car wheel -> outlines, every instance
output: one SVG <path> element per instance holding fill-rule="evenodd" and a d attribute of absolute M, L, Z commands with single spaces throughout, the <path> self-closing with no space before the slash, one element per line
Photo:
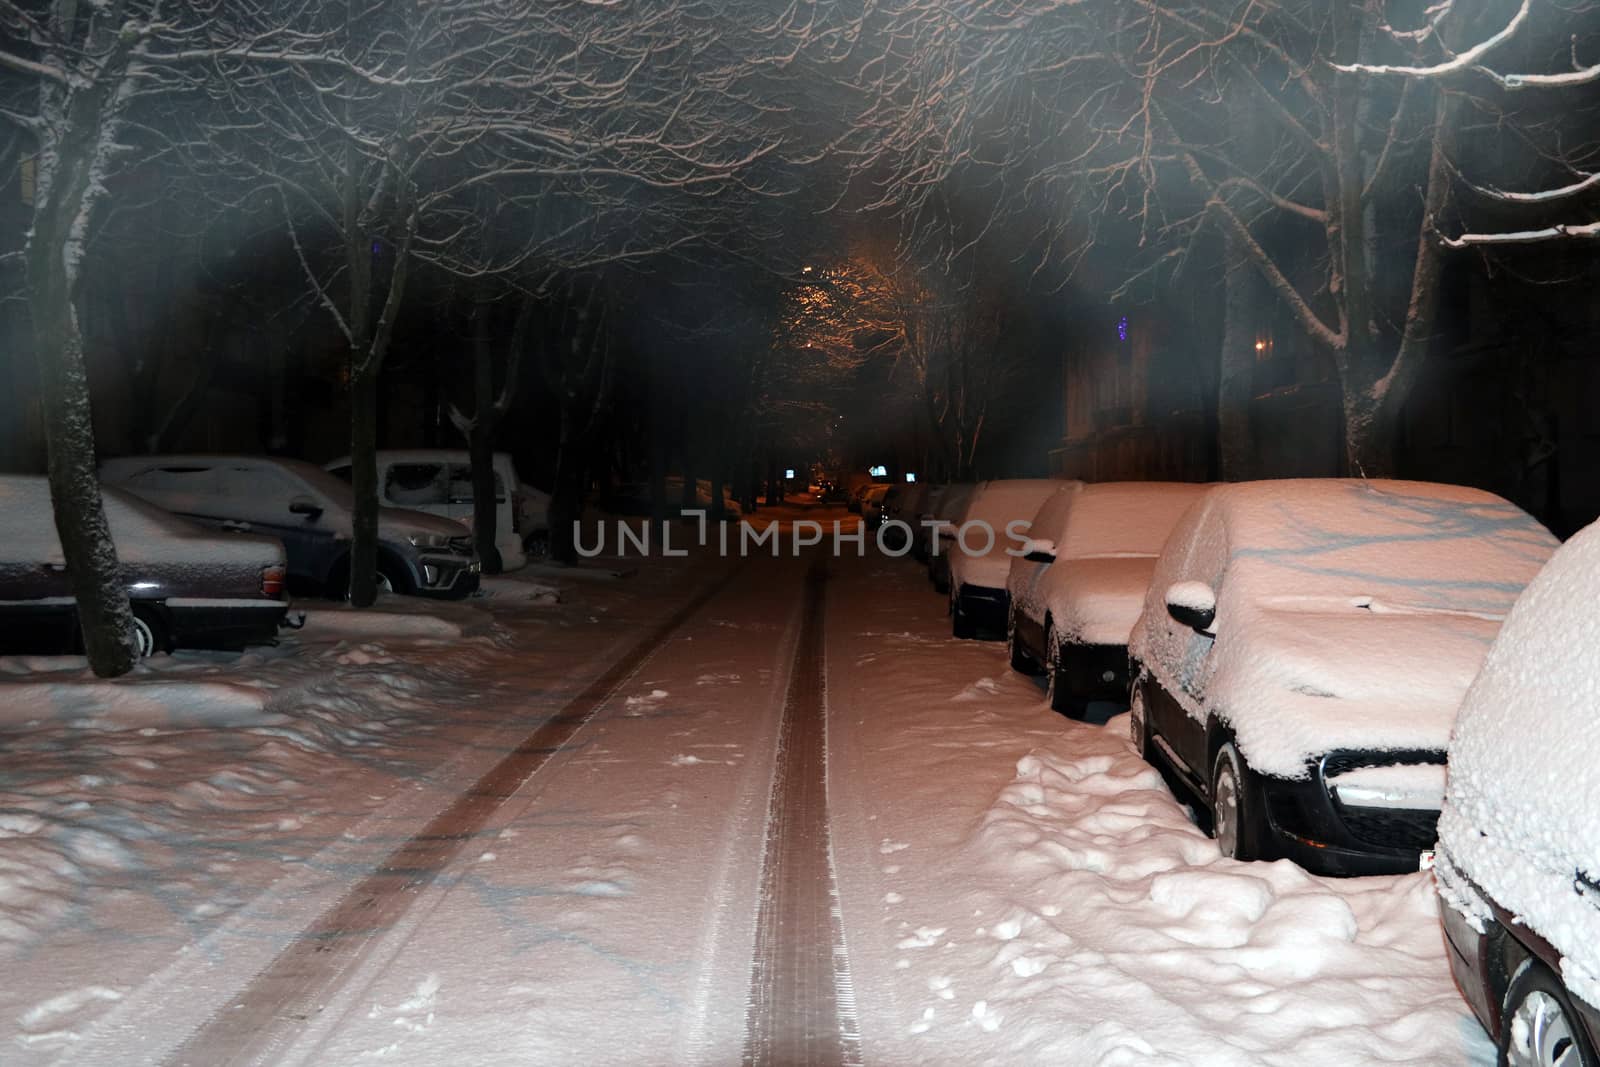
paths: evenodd
<path fill-rule="evenodd" d="M 1014 611 L 1008 615 L 1007 642 L 1011 668 L 1019 673 L 1032 676 L 1039 674 L 1039 668 L 1033 657 L 1022 644 L 1017 635 L 1017 625 L 1016 614 Z"/>
<path fill-rule="evenodd" d="M 138 658 L 143 659 L 170 650 L 165 627 L 157 614 L 147 608 L 136 607 L 133 612 L 133 622 L 136 654 Z"/>
<path fill-rule="evenodd" d="M 1214 761 L 1212 772 L 1212 832 L 1224 856 L 1243 861 L 1256 860 L 1260 854 L 1256 844 L 1255 824 L 1258 816 L 1247 765 L 1231 741 L 1222 745 Z"/>
<path fill-rule="evenodd" d="M 959 591 L 952 590 L 950 594 L 950 612 L 952 632 L 952 636 L 958 639 L 968 640 L 976 638 L 976 627 L 970 618 L 961 611 L 961 597 Z"/>
<path fill-rule="evenodd" d="M 1085 703 L 1079 700 L 1070 693 L 1070 686 L 1061 656 L 1062 642 L 1052 623 L 1047 626 L 1045 639 L 1046 658 L 1045 671 L 1047 682 L 1047 696 L 1051 709 L 1070 718 L 1082 721 L 1086 716 L 1087 708 Z"/>
<path fill-rule="evenodd" d="M 548 529 L 530 533 L 524 541 L 524 550 L 526 558 L 530 561 L 542 561 L 548 558 L 549 554 L 550 542 Z"/>
<path fill-rule="evenodd" d="M 1530 960 L 1519 969 L 1506 994 L 1498 1045 L 1499 1053 L 1498 1063 L 1512 1067 L 1599 1067 L 1594 1050 L 1588 1043 L 1581 1021 L 1566 990 L 1552 971 L 1537 960 Z"/>

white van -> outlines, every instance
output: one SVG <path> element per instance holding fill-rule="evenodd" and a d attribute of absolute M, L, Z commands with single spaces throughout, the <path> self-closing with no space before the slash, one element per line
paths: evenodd
<path fill-rule="evenodd" d="M 387 449 L 376 452 L 379 498 L 384 505 L 412 509 L 456 520 L 471 527 L 473 523 L 473 497 L 470 459 L 467 450 L 435 449 Z M 527 561 L 526 547 L 537 554 L 547 532 L 548 495 L 521 483 L 509 453 L 493 453 L 496 500 L 496 544 L 504 570 L 520 569 Z M 325 465 L 327 471 L 348 482 L 351 478 L 351 462 L 348 455 Z"/>

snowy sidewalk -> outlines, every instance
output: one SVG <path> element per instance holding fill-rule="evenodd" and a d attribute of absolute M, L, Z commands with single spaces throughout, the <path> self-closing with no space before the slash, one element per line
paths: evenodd
<path fill-rule="evenodd" d="M 1308 1065 L 1492 1063 L 1494 1053 L 1451 982 L 1429 874 L 1344 881 L 1314 878 L 1292 865 L 1225 862 L 1126 741 L 1126 715 L 1101 728 L 1073 723 L 1049 711 L 1040 687 L 1008 670 L 1003 644 L 952 641 L 942 605 L 912 564 L 846 560 L 829 594 L 830 787 L 835 852 L 868 1064 L 1243 1064 Z"/>

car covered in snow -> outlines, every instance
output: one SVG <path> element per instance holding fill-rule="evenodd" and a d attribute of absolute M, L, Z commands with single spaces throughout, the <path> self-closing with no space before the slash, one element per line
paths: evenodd
<path fill-rule="evenodd" d="M 284 546 L 272 537 L 219 533 L 195 526 L 114 488 L 102 489 L 103 507 L 117 552 L 121 582 L 132 604 L 138 653 L 143 656 L 179 648 L 235 649 L 273 642 L 286 610 L 284 592 L 286 568 Z M 76 607 L 52 510 L 48 480 L 41 476 L 0 475 L 0 651 L 61 652 L 81 646 Z"/>
<path fill-rule="evenodd" d="M 474 500 L 470 454 L 465 450 L 435 449 L 378 450 L 375 455 L 380 499 L 385 506 L 414 510 L 453 519 L 472 529 L 474 518 Z M 496 504 L 496 545 L 505 571 L 522 567 L 529 555 L 540 556 L 548 551 L 548 495 L 522 484 L 510 454 L 496 451 L 492 458 Z M 351 480 L 351 461 L 347 456 L 326 464 L 324 469 L 348 484 Z"/>
<path fill-rule="evenodd" d="M 1497 496 L 1469 488 L 1403 481 L 1326 479 L 1270 481 L 1213 486 L 1183 516 L 1162 551 L 1129 646 L 1135 679 L 1130 717 L 1134 745 L 1199 801 L 1225 854 L 1243 859 L 1284 857 L 1334 875 L 1413 871 L 1434 842 L 1445 777 L 1445 752 L 1458 706 L 1513 601 L 1557 547 L 1555 539 L 1529 515 Z"/>
<path fill-rule="evenodd" d="M 971 639 L 985 632 L 997 637 L 1004 635 L 1009 611 L 1007 588 L 1011 559 L 1027 538 L 1027 531 L 1046 500 L 1054 494 L 1075 492 L 1082 483 L 1057 479 L 1012 479 L 981 482 L 968 497 L 947 540 L 941 536 L 949 562 L 949 609 L 954 637 Z"/>
<path fill-rule="evenodd" d="M 1600 730 L 1600 611 L 1600 524 L 1582 531 L 1562 548 L 1517 601 L 1461 707 L 1449 751 L 1449 771 L 1435 872 L 1452 969 L 1474 1012 L 1499 1045 L 1502 1063 L 1597 1067 L 1600 1038 Z"/>
<path fill-rule="evenodd" d="M 286 548 L 291 583 L 303 588 L 343 597 L 348 585 L 354 501 L 350 486 L 317 466 L 297 460 L 247 455 L 156 455 L 107 460 L 101 467 L 102 479 L 182 517 L 228 530 L 265 533 L 281 540 Z M 442 599 L 462 599 L 478 589 L 480 567 L 469 532 L 460 522 L 416 511 L 383 507 L 379 514 L 378 586 L 386 591 Z"/>
<path fill-rule="evenodd" d="M 929 579 L 937 593 L 946 594 L 949 588 L 949 552 L 953 544 L 952 534 L 958 518 L 975 487 L 975 483 L 951 483 L 942 488 L 937 498 L 928 509 L 926 527 L 919 526 L 919 532 L 924 539 L 923 552 L 927 565 Z"/>
<path fill-rule="evenodd" d="M 1082 720 L 1096 702 L 1126 707 L 1129 688 L 1127 644 L 1130 631 L 1141 613 L 1157 557 L 1177 521 L 1208 487 L 1190 483 L 1120 482 L 1085 485 L 1079 492 L 1053 495 L 1033 520 L 1025 553 L 1012 559 L 1007 585 L 1011 606 L 1008 639 L 1012 667 L 1027 674 L 1045 670 L 1052 708 Z"/>

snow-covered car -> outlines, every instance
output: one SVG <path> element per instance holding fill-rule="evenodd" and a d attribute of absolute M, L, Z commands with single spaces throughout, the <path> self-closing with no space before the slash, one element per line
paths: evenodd
<path fill-rule="evenodd" d="M 375 454 L 380 501 L 387 506 L 413 510 L 456 520 L 471 529 L 474 521 L 474 500 L 470 454 L 466 450 L 432 449 L 380 450 Z M 496 518 L 495 541 L 503 570 L 520 569 L 526 562 L 527 548 L 542 535 L 548 540 L 548 497 L 534 489 L 537 497 L 530 500 L 509 453 L 493 453 Z M 326 464 L 324 469 L 348 484 L 351 480 L 351 461 L 347 456 Z"/>
<path fill-rule="evenodd" d="M 1435 871 L 1452 970 L 1475 1014 L 1499 1044 L 1502 1063 L 1600 1067 L 1600 773 L 1600 733 L 1595 729 L 1600 687 L 1600 524 L 1582 531 L 1561 549 L 1517 601 L 1461 707 L 1449 749 L 1449 771 Z"/>
<path fill-rule="evenodd" d="M 1290 858 L 1308 868 L 1337 875 L 1416 871 L 1421 853 L 1432 848 L 1444 786 L 1445 751 L 1458 706 L 1513 601 L 1557 547 L 1555 539 L 1529 515 L 1495 495 L 1473 489 L 1417 482 L 1330 479 L 1271 481 L 1213 486 L 1184 514 L 1163 549 L 1129 645 L 1135 679 L 1130 720 L 1135 746 L 1199 801 L 1225 854 L 1241 859 Z"/>
<path fill-rule="evenodd" d="M 283 597 L 286 566 L 284 546 L 272 537 L 218 533 L 192 525 L 113 487 L 102 489 L 103 506 L 117 553 L 121 580 L 132 604 L 139 655 L 184 648 L 234 649 L 273 642 L 287 607 Z M 0 475 L 0 648 L 9 651 L 61 652 L 80 645 L 77 612 L 52 511 L 48 480 L 41 476 Z"/>
<path fill-rule="evenodd" d="M 1012 554 L 1021 547 L 1029 526 L 1047 499 L 1054 494 L 1075 492 L 1082 483 L 1057 479 L 1013 479 L 981 482 L 974 488 L 956 522 L 948 544 L 949 604 L 953 637 L 973 638 L 985 633 L 1003 637 L 1009 614 L 1009 600 L 1006 588 Z"/>
<path fill-rule="evenodd" d="M 925 527 L 919 526 L 919 533 L 925 530 L 923 551 L 927 562 L 929 580 L 937 593 L 944 594 L 949 591 L 949 554 L 953 541 L 950 535 L 971 494 L 976 487 L 974 483 L 951 483 L 944 487 L 936 502 L 930 507 L 928 517 L 932 525 Z"/>
<path fill-rule="evenodd" d="M 1079 492 L 1052 496 L 1034 519 L 1026 554 L 1012 559 L 1007 585 L 1011 606 L 1008 639 L 1012 667 L 1025 673 L 1047 672 L 1050 706 L 1072 718 L 1083 719 L 1095 701 L 1126 707 L 1129 689 L 1127 638 L 1143 607 L 1157 557 L 1177 521 L 1208 487 L 1189 483 L 1123 482 L 1086 485 Z"/>
<path fill-rule="evenodd" d="M 350 486 L 313 464 L 289 459 L 243 455 L 155 455 L 108 460 L 101 466 L 102 479 L 182 517 L 228 530 L 265 533 L 283 541 L 292 585 L 341 597 L 348 585 L 354 502 Z M 454 520 L 405 509 L 383 507 L 379 515 L 378 588 L 398 593 L 443 599 L 462 599 L 478 589 L 480 567 L 469 530 Z"/>

